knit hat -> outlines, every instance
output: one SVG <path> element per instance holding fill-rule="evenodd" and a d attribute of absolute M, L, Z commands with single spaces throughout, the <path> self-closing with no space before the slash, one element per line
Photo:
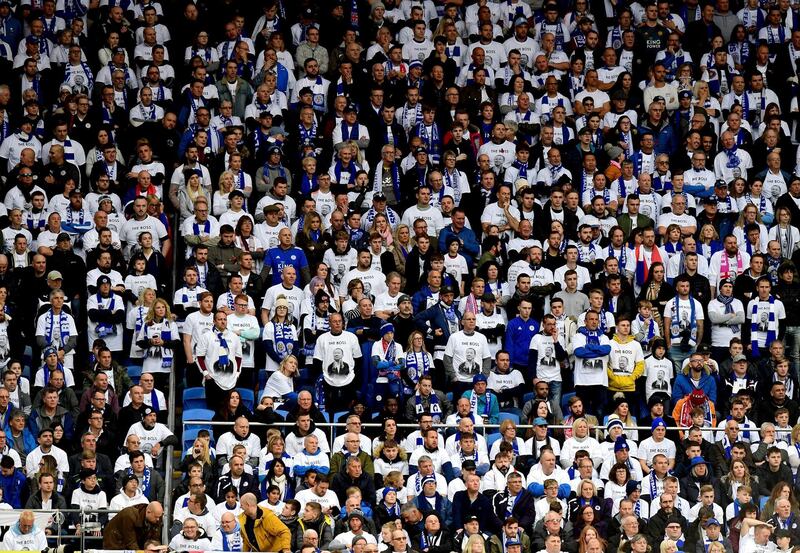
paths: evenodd
<path fill-rule="evenodd" d="M 700 389 L 696 389 L 691 392 L 689 400 L 693 406 L 699 406 L 703 404 L 706 400 L 706 396 L 704 392 Z"/>

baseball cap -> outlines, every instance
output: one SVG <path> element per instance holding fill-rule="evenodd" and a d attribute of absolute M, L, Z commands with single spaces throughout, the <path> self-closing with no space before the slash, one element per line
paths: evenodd
<path fill-rule="evenodd" d="M 401 303 L 406 302 L 410 302 L 412 301 L 410 296 L 406 294 L 401 294 L 398 299 L 398 305 Z"/>
<path fill-rule="evenodd" d="M 61 272 L 55 270 L 48 272 L 47 279 L 50 280 L 63 280 L 63 276 L 62 276 Z"/>
<path fill-rule="evenodd" d="M 480 382 L 484 382 L 484 383 L 488 382 L 488 380 L 486 376 L 482 374 L 478 374 L 473 377 L 472 383 L 475 384 Z"/>
<path fill-rule="evenodd" d="M 105 275 L 100 275 L 102 276 L 99 276 L 96 282 L 96 286 L 98 286 L 98 287 L 103 284 L 111 284 L 111 280 L 109 276 Z"/>
<path fill-rule="evenodd" d="M 536 426 L 547 426 L 548 424 L 547 420 L 545 418 L 541 417 L 537 417 L 533 420 L 533 424 Z"/>
<path fill-rule="evenodd" d="M 70 240 L 70 236 L 67 232 L 62 232 L 57 235 L 57 242 L 65 241 L 66 240 Z"/>
<path fill-rule="evenodd" d="M 746 362 L 747 361 L 747 357 L 745 355 L 741 354 L 738 354 L 734 356 L 732 360 L 733 363 L 744 361 Z"/>

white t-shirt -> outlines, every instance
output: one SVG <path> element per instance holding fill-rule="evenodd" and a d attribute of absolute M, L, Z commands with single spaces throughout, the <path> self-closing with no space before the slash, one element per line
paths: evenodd
<path fill-rule="evenodd" d="M 554 342 L 552 336 L 538 333 L 531 338 L 530 347 L 531 350 L 536 350 L 538 356 L 536 373 L 539 380 L 560 382 L 562 381 L 560 364 L 556 357 Z"/>
<path fill-rule="evenodd" d="M 371 296 L 375 297 L 385 292 L 387 288 L 385 283 L 386 275 L 376 270 L 371 268 L 365 271 L 354 268 L 346 273 L 343 277 L 339 292 L 340 297 L 348 297 L 347 289 L 350 282 L 354 279 L 360 279 L 364 287 L 364 295 Z"/>
<path fill-rule="evenodd" d="M 343 331 L 339 334 L 334 336 L 330 331 L 323 334 L 317 339 L 314 352 L 314 359 L 321 361 L 324 379 L 331 386 L 337 387 L 349 385 L 354 379 L 356 363 L 362 356 L 360 345 L 357 336 L 351 332 Z"/>
<path fill-rule="evenodd" d="M 746 321 L 745 324 L 751 325 L 754 320 L 756 324 L 756 330 L 751 333 L 751 342 L 758 342 L 758 346 L 763 348 L 768 347 L 767 338 L 770 331 L 774 332 L 775 337 L 777 338 L 780 320 L 785 319 L 786 315 L 784 304 L 778 299 L 774 299 L 773 302 L 760 300 L 758 297 L 750 301 L 745 312 Z"/>
<path fill-rule="evenodd" d="M 671 326 L 664 331 L 670 335 L 671 340 L 681 340 L 680 332 L 693 326 L 691 320 L 695 320 L 695 325 L 689 343 L 691 346 L 695 346 L 699 338 L 696 331 L 696 320 L 704 320 L 704 314 L 702 306 L 699 301 L 691 297 L 686 300 L 682 300 L 677 296 L 666 303 L 664 311 L 664 319 L 669 318 Z"/>
<path fill-rule="evenodd" d="M 450 335 L 443 355 L 452 357 L 457 382 L 467 382 L 471 383 L 474 376 L 481 373 L 483 360 L 491 357 L 486 337 L 478 332 L 474 332 L 470 335 L 465 334 L 463 330 Z"/>

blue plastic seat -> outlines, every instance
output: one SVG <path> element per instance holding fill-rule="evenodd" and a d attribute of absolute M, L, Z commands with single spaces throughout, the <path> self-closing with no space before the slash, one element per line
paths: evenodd
<path fill-rule="evenodd" d="M 254 408 L 255 400 L 255 395 L 253 390 L 242 388 L 237 388 L 236 391 L 240 393 L 242 403 L 248 410 L 252 412 Z"/>
<path fill-rule="evenodd" d="M 486 436 L 487 448 L 490 452 L 491 451 L 492 445 L 501 438 L 501 435 L 498 431 L 497 433 L 493 433 Z"/>
<path fill-rule="evenodd" d="M 530 392 L 523 395 L 523 405 L 532 400 L 536 397 L 534 392 Z"/>
<path fill-rule="evenodd" d="M 138 385 L 144 368 L 140 365 L 128 365 L 127 370 L 128 374 L 134 384 Z"/>
<path fill-rule="evenodd" d="M 197 428 L 184 429 L 183 434 L 183 450 L 181 456 L 181 458 L 185 457 L 186 451 L 193 446 L 194 442 L 202 428 L 195 427 Z M 215 440 L 213 434 L 213 430 L 209 432 L 211 432 L 211 439 L 210 443 L 212 451 L 215 444 Z"/>
<path fill-rule="evenodd" d="M 504 412 L 500 412 L 498 418 L 499 423 L 502 423 L 504 420 L 509 419 L 513 421 L 516 425 L 520 425 L 520 417 L 517 413 Z"/>
<path fill-rule="evenodd" d="M 184 410 L 182 416 L 184 432 L 188 429 L 199 429 L 204 428 L 213 432 L 213 425 L 202 422 L 186 422 L 189 421 L 211 421 L 215 413 L 211 410 L 207 409 L 190 409 Z"/>
<path fill-rule="evenodd" d="M 568 403 L 570 399 L 576 395 L 573 391 L 562 395 L 561 400 L 561 406 L 562 412 L 566 418 L 569 413 L 569 407 Z"/>
<path fill-rule="evenodd" d="M 191 388 L 186 388 L 183 392 L 183 410 L 198 409 L 207 409 L 206 395 L 204 387 L 193 387 Z"/>

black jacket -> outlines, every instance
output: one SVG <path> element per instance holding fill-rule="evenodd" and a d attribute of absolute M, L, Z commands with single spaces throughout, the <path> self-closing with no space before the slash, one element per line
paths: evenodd
<path fill-rule="evenodd" d="M 224 490 L 228 487 L 236 487 L 238 492 L 240 497 L 244 494 L 249 492 L 254 494 L 257 498 L 260 497 L 259 484 L 258 479 L 255 475 L 246 473 L 241 475 L 238 487 L 234 486 L 231 475 L 232 474 L 228 473 L 218 478 L 214 487 L 213 497 L 219 502 L 225 500 L 225 494 Z"/>

